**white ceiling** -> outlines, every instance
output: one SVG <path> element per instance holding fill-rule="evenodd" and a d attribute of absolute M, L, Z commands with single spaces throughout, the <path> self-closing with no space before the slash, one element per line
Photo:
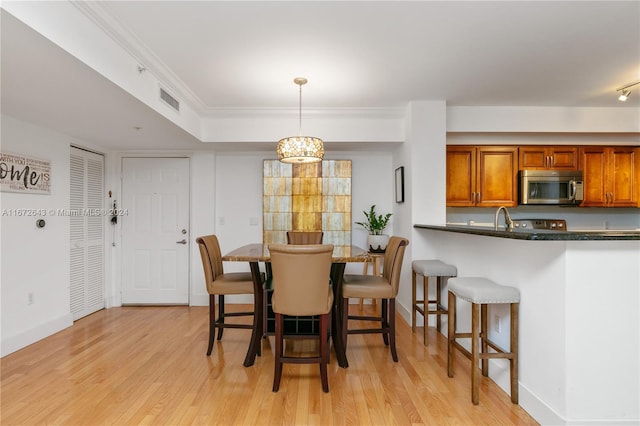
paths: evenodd
<path fill-rule="evenodd" d="M 111 24 L 112 34 L 139 50 L 144 65 L 167 82 L 203 116 L 230 109 L 297 108 L 298 89 L 291 80 L 300 75 L 310 80 L 303 90 L 303 108 L 334 109 L 403 107 L 413 100 L 446 100 L 448 106 L 511 106 L 640 107 L 640 85 L 626 104 L 617 101 L 615 88 L 640 79 L 640 1 L 513 1 L 509 2 L 363 1 L 113 1 L 109 2 L 87 2 L 84 7 Z M 118 149 L 153 148 L 193 148 L 201 145 L 192 137 L 3 11 L 2 18 L 2 112 L 68 133 L 78 138 Z M 131 130 L 115 130 L 136 115 L 138 125 L 155 131 L 142 136 Z"/>

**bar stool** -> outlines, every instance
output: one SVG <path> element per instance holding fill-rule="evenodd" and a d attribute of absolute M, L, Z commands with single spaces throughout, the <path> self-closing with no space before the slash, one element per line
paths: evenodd
<path fill-rule="evenodd" d="M 488 358 L 504 358 L 510 361 L 511 402 L 518 404 L 518 321 L 520 293 L 517 288 L 500 285 L 486 278 L 474 277 L 464 277 L 462 278 L 451 278 L 448 283 L 448 376 L 453 378 L 453 348 L 460 350 L 471 362 L 472 401 L 476 406 L 479 402 L 479 374 L 478 361 L 482 360 L 482 375 L 488 377 Z M 487 327 L 487 304 L 504 304 L 510 304 L 510 353 L 498 346 L 488 338 Z M 471 333 L 458 333 L 456 329 L 456 297 L 471 303 Z M 460 338 L 471 338 L 471 352 L 468 351 L 456 340 Z M 488 346 L 497 351 L 489 353 Z"/>
<path fill-rule="evenodd" d="M 424 335 L 423 344 L 427 346 L 427 337 L 428 315 L 436 315 L 436 325 L 438 332 L 441 332 L 441 316 L 447 314 L 447 309 L 441 304 L 442 277 L 453 277 L 457 276 L 457 267 L 447 264 L 439 260 L 413 260 L 412 265 L 412 332 L 416 332 L 416 312 L 420 313 L 424 318 Z M 437 277 L 436 292 L 436 300 L 428 300 L 429 280 L 429 277 Z M 422 300 L 417 300 L 417 275 L 423 275 L 423 290 L 424 296 Z M 429 309 L 429 304 L 435 304 L 435 309 Z"/>

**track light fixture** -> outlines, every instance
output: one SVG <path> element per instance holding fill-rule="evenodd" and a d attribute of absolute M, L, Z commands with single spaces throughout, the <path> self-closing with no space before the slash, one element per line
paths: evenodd
<path fill-rule="evenodd" d="M 627 100 L 630 94 L 630 90 L 626 89 L 623 89 L 622 92 L 618 98 L 619 101 L 623 101 L 623 102 Z"/>
<path fill-rule="evenodd" d="M 621 93 L 618 98 L 618 100 L 623 102 L 627 100 L 630 95 L 631 91 L 630 92 L 629 88 L 634 86 L 640 84 L 640 80 L 627 84 L 615 90 L 618 92 L 622 92 Z"/>

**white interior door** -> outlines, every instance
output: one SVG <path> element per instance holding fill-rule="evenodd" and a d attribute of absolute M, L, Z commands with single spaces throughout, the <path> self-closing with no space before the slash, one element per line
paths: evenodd
<path fill-rule="evenodd" d="M 189 158 L 123 158 L 122 163 L 122 208 L 127 210 L 127 214 L 120 217 L 122 221 L 122 304 L 188 304 L 188 290 L 189 286 L 188 269 L 190 240 L 189 231 Z"/>
<path fill-rule="evenodd" d="M 105 307 L 104 288 L 104 232 L 105 216 L 101 214 L 104 204 L 104 159 L 102 155 L 76 148 L 71 146 L 70 159 L 70 208 L 74 213 L 70 217 L 70 309 L 74 321 Z"/>

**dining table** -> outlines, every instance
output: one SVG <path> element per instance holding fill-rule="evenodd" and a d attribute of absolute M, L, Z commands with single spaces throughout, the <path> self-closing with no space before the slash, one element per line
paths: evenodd
<path fill-rule="evenodd" d="M 263 335 L 265 303 L 262 273 L 260 269 L 260 262 L 264 262 L 267 275 L 269 281 L 270 261 L 269 244 L 259 243 L 251 243 L 237 248 L 229 252 L 222 257 L 222 261 L 248 262 L 250 267 L 254 290 L 254 318 L 251 338 L 243 366 L 248 367 L 254 364 L 256 355 L 261 353 L 261 339 Z M 346 263 L 371 261 L 368 251 L 357 246 L 351 245 L 349 246 L 335 246 L 332 257 L 331 278 L 333 286 L 334 298 L 331 326 L 331 335 L 333 346 L 339 366 L 345 368 L 349 367 L 346 355 L 346 344 L 343 340 L 342 335 L 342 284 Z"/>

